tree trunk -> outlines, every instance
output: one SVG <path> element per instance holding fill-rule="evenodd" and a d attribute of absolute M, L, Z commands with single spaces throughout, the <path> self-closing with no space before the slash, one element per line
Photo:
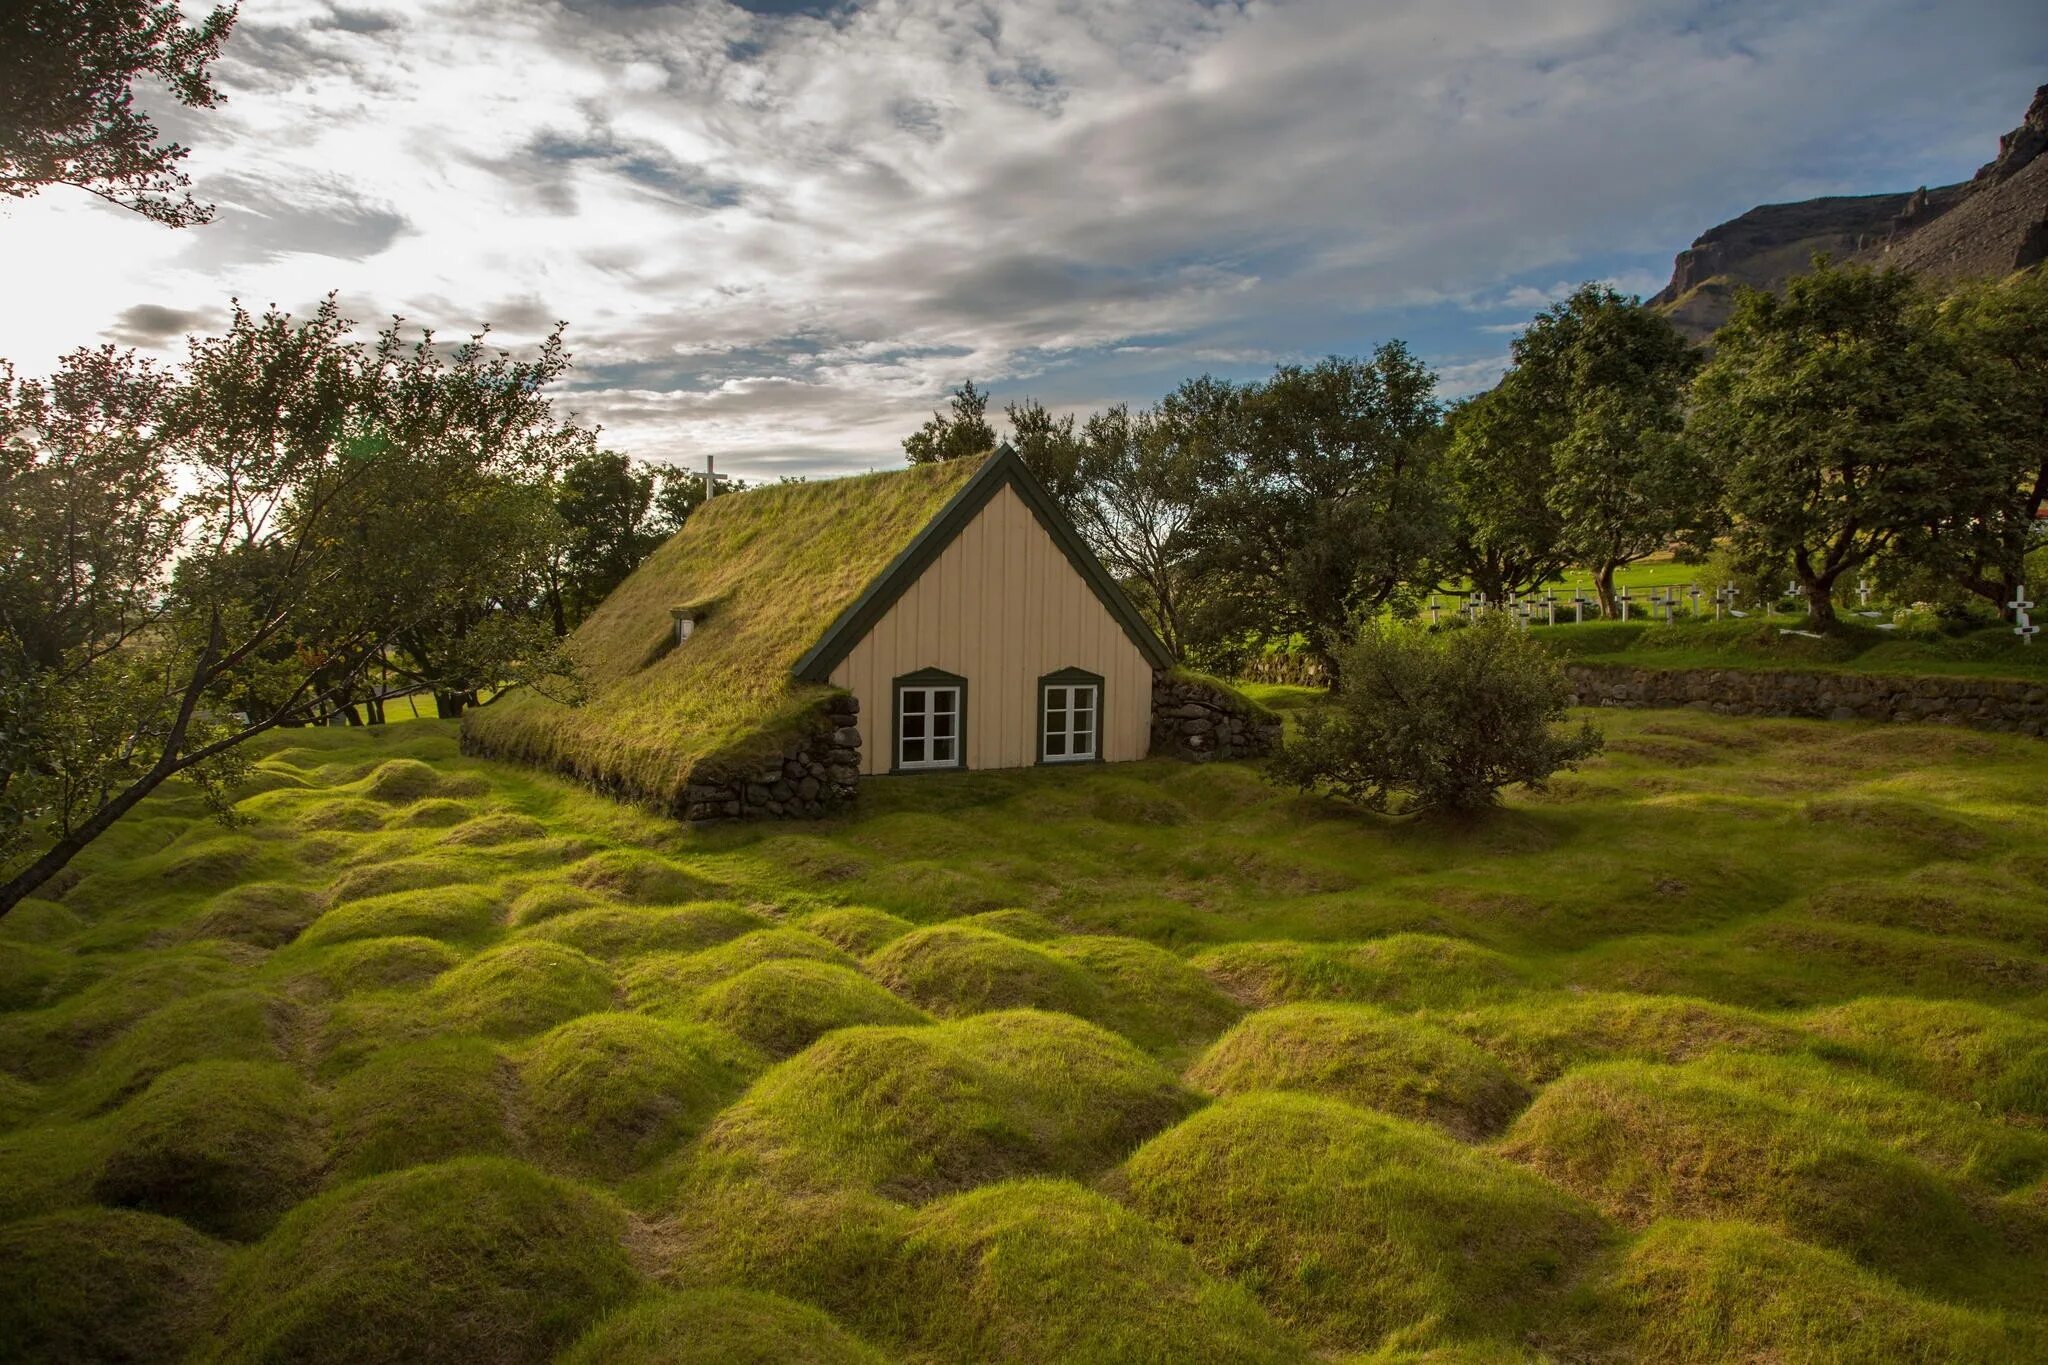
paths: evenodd
<path fill-rule="evenodd" d="M 382 725 L 386 723 L 383 698 L 374 693 L 365 700 L 364 707 L 368 721 L 372 725 Z"/>
<path fill-rule="evenodd" d="M 1613 619 L 1619 617 L 1619 610 L 1614 582 L 1617 566 L 1611 561 L 1598 566 L 1595 577 L 1595 587 L 1602 619 Z"/>
<path fill-rule="evenodd" d="M 1809 618 L 1818 625 L 1833 625 L 1837 620 L 1832 594 L 1833 577 L 1810 579 L 1803 583 L 1803 590 L 1808 604 Z"/>
<path fill-rule="evenodd" d="M 434 695 L 437 717 L 443 719 L 454 719 L 460 717 L 464 708 L 465 698 L 463 693 L 435 690 Z"/>

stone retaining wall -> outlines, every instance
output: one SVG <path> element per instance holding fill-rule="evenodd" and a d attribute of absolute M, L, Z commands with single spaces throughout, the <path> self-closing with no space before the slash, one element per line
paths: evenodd
<path fill-rule="evenodd" d="M 1579 662 L 1565 665 L 1580 706 L 1687 707 L 1734 715 L 1941 723 L 2040 736 L 2048 735 L 2048 684 L 1960 677 L 1867 675 L 1851 673 L 1721 669 L 1659 669 Z"/>
<path fill-rule="evenodd" d="M 820 727 L 788 746 L 779 760 L 770 760 L 754 771 L 726 778 L 708 779 L 694 775 L 684 794 L 682 818 L 694 821 L 742 818 L 817 818 L 854 799 L 859 778 L 861 741 L 858 726 L 858 700 L 849 694 L 839 694 L 822 703 Z"/>
<path fill-rule="evenodd" d="M 1204 683 L 1164 672 L 1154 674 L 1150 754 L 1198 762 L 1261 757 L 1276 751 L 1281 745 L 1281 722 L 1258 715 L 1238 699 Z"/>

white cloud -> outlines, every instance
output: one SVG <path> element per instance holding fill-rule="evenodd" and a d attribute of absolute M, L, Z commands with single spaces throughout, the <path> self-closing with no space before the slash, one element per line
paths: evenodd
<path fill-rule="evenodd" d="M 1455 390 L 1499 361 L 1473 357 L 1508 324 L 1472 314 L 1537 311 L 1590 274 L 1642 294 L 1663 284 L 1649 268 L 1712 222 L 1789 190 L 1902 188 L 1928 176 L 1918 149 L 1986 144 L 2022 107 L 2044 39 L 2029 6 L 1997 0 L 1819 0 L 1807 6 L 1574 0 L 1542 7 L 1456 0 L 988 0 L 871 0 L 818 17 L 759 17 L 717 0 L 680 4 L 432 0 L 402 5 L 249 0 L 219 76 L 230 100 L 220 111 L 165 116 L 222 217 L 211 227 L 173 234 L 62 190 L 0 212 L 0 253 L 33 263 L 0 313 L 0 353 L 31 370 L 96 337 L 171 337 L 165 318 L 217 317 L 229 295 L 301 308 L 336 288 L 367 323 L 390 311 L 457 333 L 488 319 L 525 338 L 566 317 L 581 369 L 570 400 L 639 454 L 824 470 L 883 464 L 943 388 L 968 377 L 1066 400 L 1150 399 L 1180 374 L 1370 347 L 1398 311 Z"/>

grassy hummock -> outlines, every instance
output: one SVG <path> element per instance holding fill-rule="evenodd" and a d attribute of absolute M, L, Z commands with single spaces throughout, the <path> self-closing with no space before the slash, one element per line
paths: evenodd
<path fill-rule="evenodd" d="M 699 765 L 733 774 L 779 753 L 790 738 L 817 724 L 816 707 L 828 689 L 793 681 L 797 661 L 980 465 L 979 460 L 961 460 L 877 475 L 761 488 L 710 501 L 605 600 L 568 642 L 590 693 L 586 705 L 565 707 L 530 692 L 513 693 L 464 717 L 464 741 L 474 751 L 540 765 L 650 804 L 675 810 Z M 701 607 L 691 639 L 675 646 L 672 608 Z"/>
<path fill-rule="evenodd" d="M 707 1289 L 664 1294 L 647 1298 L 609 1316 L 559 1358 L 559 1365 L 781 1365 L 799 1361 L 814 1365 L 883 1365 L 884 1357 L 839 1327 L 829 1316 L 812 1307 L 769 1294 L 735 1289 Z"/>
<path fill-rule="evenodd" d="M 125 1210 L 85 1207 L 0 1226 L 0 1318 L 0 1362 L 75 1361 L 172 1362 L 184 1358 L 203 1326 L 205 1310 L 227 1259 L 224 1247 L 174 1219 Z"/>
<path fill-rule="evenodd" d="M 333 1138 L 330 1179 L 346 1180 L 469 1155 L 507 1155 L 514 1149 L 507 1094 L 513 1089 L 507 1061 L 493 1045 L 479 1038 L 449 1037 L 382 1049 L 336 1081 L 330 1089 Z"/>
<path fill-rule="evenodd" d="M 925 1022 L 924 1013 L 853 969 L 828 962 L 798 959 L 782 959 L 760 963 L 701 992 L 692 1008 L 697 1018 L 724 1028 L 772 1057 L 788 1057 L 836 1029 L 865 1025 L 910 1025 Z"/>

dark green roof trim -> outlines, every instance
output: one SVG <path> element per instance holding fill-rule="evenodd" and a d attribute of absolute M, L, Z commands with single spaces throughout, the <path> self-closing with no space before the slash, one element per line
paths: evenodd
<path fill-rule="evenodd" d="M 1107 573 L 1072 524 L 1014 450 L 1006 444 L 991 455 L 892 562 L 860 593 L 793 668 L 799 681 L 827 683 L 831 673 L 955 538 L 1004 486 L 1012 487 L 1119 626 L 1155 669 L 1172 668 L 1174 659 L 1115 580 Z"/>

